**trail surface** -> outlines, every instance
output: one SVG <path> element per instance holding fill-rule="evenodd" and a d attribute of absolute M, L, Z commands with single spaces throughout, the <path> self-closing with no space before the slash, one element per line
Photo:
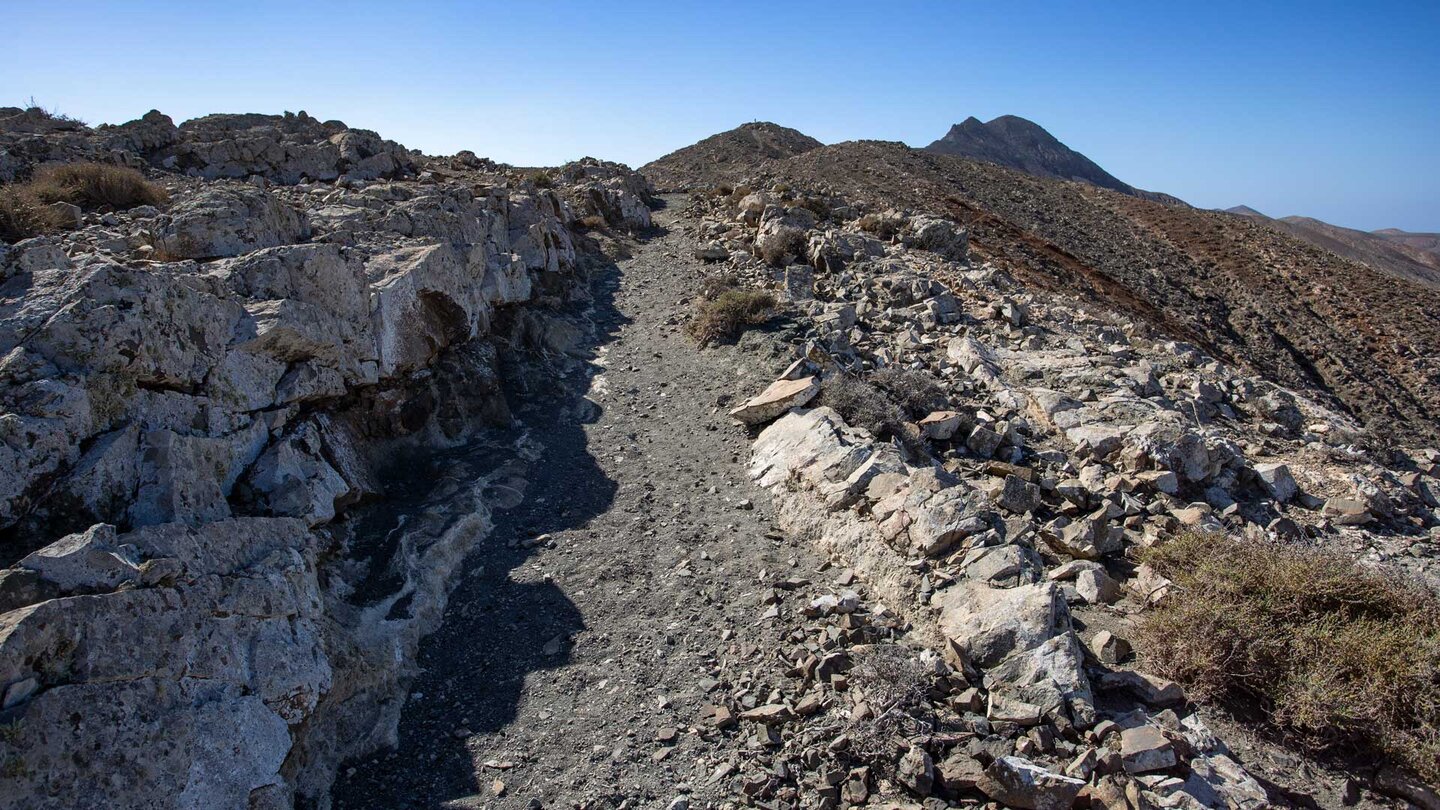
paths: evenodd
<path fill-rule="evenodd" d="M 521 506 L 497 514 L 496 530 L 470 558 L 440 630 L 423 645 L 420 676 L 403 711 L 398 748 L 351 766 L 334 789 L 337 808 L 664 806 L 681 794 L 698 804 L 723 797 L 726 781 L 709 777 L 735 757 L 735 741 L 700 722 L 702 712 L 734 679 L 728 664 L 753 657 L 775 630 L 765 628 L 762 574 L 824 568 L 812 552 L 787 544 L 769 521 L 764 493 L 744 479 L 749 440 L 724 416 L 730 398 L 753 392 L 784 365 L 781 359 L 757 361 L 732 348 L 699 351 L 683 332 L 683 323 L 703 269 L 677 226 L 679 197 L 656 216 L 663 233 L 640 244 L 611 274 L 596 279 L 596 308 L 588 315 L 597 328 L 589 373 L 576 375 L 565 395 L 516 414 L 543 448 Z"/>

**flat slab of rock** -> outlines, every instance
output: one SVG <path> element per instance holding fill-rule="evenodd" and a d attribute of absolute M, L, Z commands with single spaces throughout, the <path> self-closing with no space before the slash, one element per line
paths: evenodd
<path fill-rule="evenodd" d="M 1052 772 L 1024 758 L 1013 756 L 999 757 L 987 768 L 977 785 L 978 789 L 991 799 L 1007 806 L 1029 810 L 1069 810 L 1086 783 L 1079 779 Z"/>
<path fill-rule="evenodd" d="M 747 425 L 758 425 L 774 420 L 792 408 L 803 406 L 816 396 L 819 390 L 819 379 L 813 375 L 796 380 L 777 380 L 760 393 L 729 412 L 730 416 Z"/>

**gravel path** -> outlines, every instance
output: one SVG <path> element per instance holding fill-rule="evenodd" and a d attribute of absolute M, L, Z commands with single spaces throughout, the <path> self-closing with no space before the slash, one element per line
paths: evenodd
<path fill-rule="evenodd" d="M 681 330 L 702 270 L 678 224 L 678 199 L 656 217 L 665 233 L 642 243 L 618 269 L 596 279 L 596 305 L 590 316 L 599 333 L 589 373 L 577 374 L 568 394 L 518 414 L 545 450 L 532 469 L 526 501 L 497 517 L 497 529 L 472 556 L 450 604 L 444 626 L 423 645 L 420 676 L 404 709 L 398 749 L 352 765 L 335 787 L 336 808 L 483 807 L 651 807 L 687 794 L 696 806 L 724 797 L 727 781 L 709 777 L 738 756 L 733 732 L 717 732 L 700 721 L 705 707 L 747 675 L 736 670 L 776 643 L 779 629 L 761 618 L 770 589 L 761 576 L 811 575 L 825 566 L 811 552 L 791 545 L 772 527 L 764 494 L 744 478 L 748 438 L 724 416 L 728 398 L 749 395 L 783 368 L 784 360 L 726 348 L 698 351 Z"/>

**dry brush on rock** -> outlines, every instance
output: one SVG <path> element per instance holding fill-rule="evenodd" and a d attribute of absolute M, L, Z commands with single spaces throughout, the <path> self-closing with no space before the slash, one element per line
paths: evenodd
<path fill-rule="evenodd" d="M 1440 783 L 1440 598 L 1425 586 L 1397 572 L 1361 566 L 1343 552 L 1191 532 L 1150 550 L 1144 557 L 1161 574 L 1174 580 L 1176 591 L 1144 617 L 1141 644 L 1157 668 L 1185 684 L 1195 698 L 1219 700 L 1245 713 L 1260 711 L 1274 727 L 1318 751 L 1356 755 L 1404 767 L 1432 783 Z"/>

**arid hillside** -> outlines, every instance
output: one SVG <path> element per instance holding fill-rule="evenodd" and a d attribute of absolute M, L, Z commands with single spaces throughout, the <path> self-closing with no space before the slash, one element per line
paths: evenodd
<path fill-rule="evenodd" d="M 1370 232 L 1334 225 L 1311 217 L 1293 216 L 1272 219 L 1247 206 L 1236 206 L 1226 212 L 1250 217 L 1306 242 L 1395 277 L 1440 290 L 1440 238 L 1435 234 L 1405 232 L 1394 229 Z"/>
<path fill-rule="evenodd" d="M 660 191 L 686 190 L 712 184 L 754 170 L 763 160 L 790 157 L 824 146 L 821 142 L 795 130 L 767 122 L 755 122 L 715 135 L 676 151 L 644 166 L 641 170 Z"/>
<path fill-rule="evenodd" d="M 757 174 L 766 180 L 829 189 L 879 210 L 899 206 L 951 216 L 969 228 L 973 255 L 1008 268 L 1029 285 L 1086 295 L 1176 337 L 1194 342 L 1219 357 L 1239 362 L 1281 384 L 1311 391 L 1375 429 L 1385 440 L 1432 441 L 1440 432 L 1440 364 L 1439 292 L 1421 285 L 1399 280 L 1284 235 L 1265 225 L 1224 213 L 1170 206 L 1083 184 L 1042 178 L 975 161 L 914 150 L 897 143 L 865 141 L 833 145 L 765 164 Z"/>

